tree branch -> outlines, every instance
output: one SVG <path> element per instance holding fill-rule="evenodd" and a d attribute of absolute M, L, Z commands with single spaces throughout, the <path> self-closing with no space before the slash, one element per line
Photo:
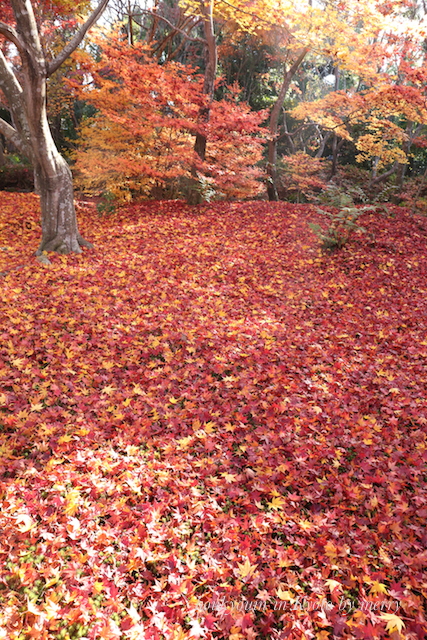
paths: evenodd
<path fill-rule="evenodd" d="M 202 38 L 196 37 L 191 36 L 186 32 L 174 25 L 167 19 L 154 11 L 141 9 L 141 13 L 136 15 L 148 14 L 161 20 L 170 27 L 170 28 L 184 36 L 184 37 L 190 41 L 206 44 L 206 40 Z M 192 29 L 201 21 L 199 21 L 191 26 L 191 30 Z"/>
<path fill-rule="evenodd" d="M 16 76 L 7 62 L 3 53 L 0 48 L 0 88 L 3 92 L 10 106 L 17 102 L 21 99 L 23 90 Z"/>
<path fill-rule="evenodd" d="M 29 152 L 25 145 L 23 145 L 22 139 L 17 130 L 11 125 L 1 118 L 0 119 L 0 133 L 4 135 L 7 139 L 15 145 L 19 151 L 25 155 Z"/>
<path fill-rule="evenodd" d="M 6 39 L 14 44 L 21 53 L 24 48 L 24 46 L 18 35 L 17 31 L 12 27 L 0 21 L 0 35 L 3 35 Z"/>
<path fill-rule="evenodd" d="M 48 64 L 47 73 L 48 77 L 52 75 L 63 63 L 77 48 L 80 44 L 88 31 L 97 21 L 105 9 L 109 1 L 110 0 L 100 0 L 99 4 L 80 29 L 54 60 L 53 60 Z"/>
<path fill-rule="evenodd" d="M 369 187 L 380 183 L 384 181 L 390 176 L 394 173 L 396 172 L 397 164 L 398 163 L 394 162 L 391 168 L 382 174 L 371 179 Z"/>

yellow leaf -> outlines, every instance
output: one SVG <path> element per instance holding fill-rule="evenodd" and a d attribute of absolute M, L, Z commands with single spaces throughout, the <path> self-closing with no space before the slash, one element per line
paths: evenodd
<path fill-rule="evenodd" d="M 0 405 L 5 405 L 7 402 L 7 398 L 5 394 L 0 394 Z"/>
<path fill-rule="evenodd" d="M 38 404 L 32 404 L 30 407 L 30 411 L 35 412 L 41 412 L 43 409 L 43 405 L 40 403 L 36 403 Z"/>
<path fill-rule="evenodd" d="M 109 386 L 105 386 L 101 391 L 101 393 L 105 393 L 110 396 L 118 389 L 114 387 L 111 385 L 107 385 Z"/>
<path fill-rule="evenodd" d="M 292 602 L 294 598 L 292 594 L 289 590 L 283 590 L 280 586 L 276 591 L 277 596 L 280 600 Z"/>
<path fill-rule="evenodd" d="M 62 436 L 58 439 L 58 443 L 61 444 L 69 442 L 74 438 L 71 435 L 67 434 Z"/>
<path fill-rule="evenodd" d="M 61 606 L 52 598 L 47 597 L 44 606 L 46 618 L 48 620 L 54 619 L 56 618 L 58 613 L 61 608 Z"/>
<path fill-rule="evenodd" d="M 47 581 L 44 587 L 45 590 L 54 585 L 59 581 L 59 575 L 60 574 L 56 575 Z"/>
<path fill-rule="evenodd" d="M 249 559 L 246 559 L 245 563 L 242 564 L 238 564 L 239 572 L 240 577 L 245 578 L 253 575 L 257 567 L 257 565 L 251 565 Z"/>
<path fill-rule="evenodd" d="M 187 436 L 178 440 L 178 445 L 180 449 L 184 449 L 188 447 L 193 441 L 193 437 L 191 436 Z"/>
<path fill-rule="evenodd" d="M 397 630 L 400 633 L 405 626 L 404 622 L 401 618 L 394 614 L 384 613 L 379 616 L 382 620 L 386 621 L 386 631 L 392 633 Z"/>
<path fill-rule="evenodd" d="M 28 532 L 29 531 L 37 525 L 34 521 L 29 515 L 25 514 L 20 514 L 16 516 L 16 522 L 18 530 L 22 533 Z"/>
<path fill-rule="evenodd" d="M 221 473 L 222 478 L 223 477 L 227 483 L 231 483 L 235 481 L 237 477 L 236 475 L 225 472 Z"/>
<path fill-rule="evenodd" d="M 370 595 L 374 594 L 375 595 L 382 593 L 387 594 L 388 594 L 387 586 L 384 584 L 377 581 L 373 581 L 370 591 Z"/>
<path fill-rule="evenodd" d="M 339 582 L 333 579 L 327 579 L 325 582 L 326 586 L 330 589 L 331 592 L 338 588 L 342 588 L 342 584 Z"/>
<path fill-rule="evenodd" d="M 78 511 L 79 500 L 80 496 L 78 489 L 72 489 L 66 496 L 66 500 L 64 508 L 64 514 L 72 516 Z"/>
<path fill-rule="evenodd" d="M 283 497 L 279 496 L 276 496 L 272 498 L 271 502 L 268 503 L 268 506 L 272 509 L 277 510 L 282 509 L 283 505 L 287 502 L 286 501 Z"/>
<path fill-rule="evenodd" d="M 332 559 L 336 558 L 337 554 L 337 549 L 335 545 L 330 541 L 329 540 L 325 546 L 325 552 L 328 558 Z"/>
<path fill-rule="evenodd" d="M 141 385 L 136 384 L 133 389 L 133 393 L 137 395 L 144 395 L 144 392 L 140 386 Z"/>
<path fill-rule="evenodd" d="M 103 582 L 101 581 L 96 581 L 93 586 L 93 591 L 98 594 L 102 592 L 104 587 Z"/>

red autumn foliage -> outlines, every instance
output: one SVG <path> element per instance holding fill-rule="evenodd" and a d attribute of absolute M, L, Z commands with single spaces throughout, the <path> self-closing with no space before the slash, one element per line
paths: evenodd
<path fill-rule="evenodd" d="M 1 193 L 0 231 L 1 313 L 0 335 L 1 513 L 0 638 L 181 639 L 328 638 L 425 638 L 427 476 L 427 405 L 426 221 L 396 207 L 392 216 L 363 215 L 364 237 L 351 239 L 342 251 L 324 256 L 308 226 L 317 216 L 312 206 L 283 203 L 219 203 L 192 208 L 174 200 L 129 206 L 101 219 L 89 204 L 79 206 L 85 234 L 96 243 L 96 250 L 81 258 L 55 256 L 49 269 L 31 262 L 29 250 L 39 236 L 37 196 Z"/>

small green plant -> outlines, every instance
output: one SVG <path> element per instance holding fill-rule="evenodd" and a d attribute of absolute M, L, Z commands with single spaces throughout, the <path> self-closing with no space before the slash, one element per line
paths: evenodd
<path fill-rule="evenodd" d="M 332 212 L 316 207 L 317 211 L 329 218 L 328 224 L 324 226 L 314 223 L 309 223 L 310 227 L 320 240 L 322 249 L 332 251 L 342 248 L 348 241 L 350 237 L 354 232 L 365 233 L 366 229 L 358 224 L 357 220 L 365 211 L 375 209 L 375 207 L 367 206 L 357 208 L 347 195 L 347 200 L 341 199 L 341 204 L 338 209 Z M 343 206 L 344 202 L 349 206 Z"/>
<path fill-rule="evenodd" d="M 101 199 L 97 206 L 97 210 L 99 215 L 107 215 L 115 213 L 116 209 L 116 197 L 111 191 L 106 191 L 101 194 Z"/>

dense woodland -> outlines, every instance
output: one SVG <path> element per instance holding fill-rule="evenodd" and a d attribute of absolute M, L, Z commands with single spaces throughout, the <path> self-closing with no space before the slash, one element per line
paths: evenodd
<path fill-rule="evenodd" d="M 138 3 L 127 1 L 0 0 L 0 227 L 0 640 L 427 640 L 427 560 L 427 211 L 426 8 L 423 2 L 236 0 Z"/>

